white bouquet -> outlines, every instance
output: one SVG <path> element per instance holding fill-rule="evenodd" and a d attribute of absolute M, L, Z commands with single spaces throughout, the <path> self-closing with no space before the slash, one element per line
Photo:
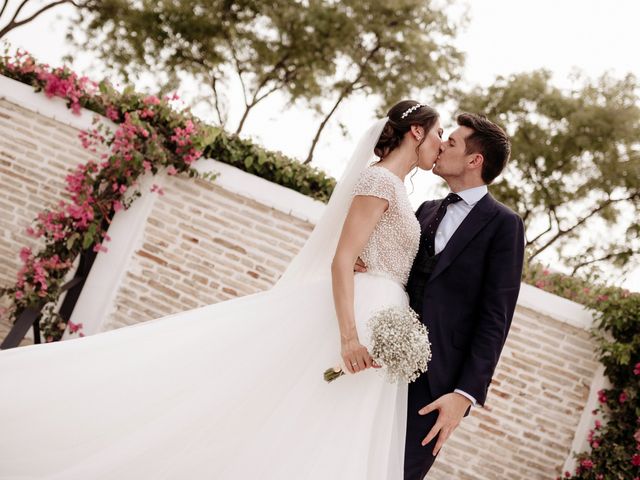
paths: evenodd
<path fill-rule="evenodd" d="M 428 363 L 431 358 L 431 345 L 429 341 L 427 328 L 419 319 L 417 314 L 409 307 L 394 306 L 375 312 L 368 321 L 368 326 L 371 331 L 371 348 L 369 353 L 378 365 L 384 367 L 389 382 L 404 381 L 409 383 L 417 379 L 419 375 L 427 370 Z M 345 372 L 341 366 L 327 369 L 324 373 L 324 378 L 328 383 L 345 374 Z"/>

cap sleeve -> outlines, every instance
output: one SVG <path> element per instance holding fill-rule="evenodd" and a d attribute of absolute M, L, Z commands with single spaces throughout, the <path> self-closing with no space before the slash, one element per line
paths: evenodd
<path fill-rule="evenodd" d="M 367 167 L 362 172 L 352 191 L 352 195 L 362 195 L 379 197 L 390 202 L 395 198 L 395 186 L 392 179 L 383 171 L 383 167 Z"/>

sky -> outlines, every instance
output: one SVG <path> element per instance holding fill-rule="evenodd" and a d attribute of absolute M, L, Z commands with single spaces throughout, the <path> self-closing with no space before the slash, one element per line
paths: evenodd
<path fill-rule="evenodd" d="M 635 51 L 640 43 L 640 0 L 612 0 L 608 2 L 589 0 L 466 0 L 459 0 L 468 10 L 470 20 L 465 29 L 459 33 L 456 44 L 467 56 L 463 76 L 469 85 L 490 85 L 497 76 L 545 68 L 553 72 L 553 82 L 560 87 L 571 87 L 571 73 L 576 69 L 593 78 L 608 72 L 618 78 L 630 72 L 640 77 L 640 56 Z M 303 106 L 285 106 L 284 98 L 274 95 L 257 107 L 249 117 L 242 134 L 271 149 L 281 151 L 290 156 L 304 159 L 320 120 Z M 358 138 L 374 120 L 373 112 L 377 105 L 377 98 L 358 97 L 344 103 L 327 127 L 316 150 L 313 164 L 338 178 Z M 68 23 L 74 7 L 64 6 L 49 11 L 33 22 L 12 32 L 7 37 L 13 47 L 21 47 L 31 52 L 41 61 L 54 65 L 60 65 L 65 54 L 73 51 L 65 38 Z M 423 201 L 444 191 L 443 181 L 429 172 L 419 172 L 413 179 L 413 186 L 407 181 L 412 204 L 416 207 Z M 76 53 L 75 70 L 98 80 L 103 76 L 92 65 L 90 52 Z M 615 283 L 640 292 L 640 267 L 624 278 L 619 278 Z M 238 100 L 229 115 L 229 125 L 234 128 L 242 113 Z M 445 135 L 455 127 L 445 106 L 441 111 Z M 177 93 L 187 98 L 196 91 L 193 85 L 186 82 Z M 240 92 L 237 85 L 229 85 L 229 99 L 239 99 Z M 201 108 L 194 112 L 203 119 L 214 121 L 211 112 Z M 554 265 L 558 262 L 552 251 L 540 259 Z M 347 135 L 343 136 L 338 123 L 346 125 Z M 17 4 L 17 0 L 10 0 L 9 9 Z M 429 99 L 417 99 L 427 104 Z"/>

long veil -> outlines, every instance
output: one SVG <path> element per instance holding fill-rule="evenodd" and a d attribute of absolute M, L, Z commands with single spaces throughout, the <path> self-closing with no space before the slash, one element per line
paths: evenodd
<path fill-rule="evenodd" d="M 330 275 L 330 266 L 339 238 L 343 223 L 351 203 L 351 192 L 362 171 L 370 162 L 374 156 L 374 148 L 389 117 L 380 118 L 370 126 L 360 139 L 342 176 L 336 186 L 321 218 L 302 249 L 294 259 L 276 284 L 274 288 L 285 286 L 311 279 Z"/>
<path fill-rule="evenodd" d="M 0 480 L 17 479 L 78 480 L 114 480 L 208 478 L 230 480 L 254 478 L 315 480 L 334 479 L 383 480 L 402 477 L 406 420 L 407 386 L 388 383 L 373 368 L 328 386 L 321 374 L 340 359 L 339 327 L 335 317 L 331 284 L 325 280 L 344 219 L 350 205 L 352 187 L 371 158 L 386 118 L 374 123 L 362 137 L 316 229 L 275 288 L 81 338 L 4 350 L 0 354 Z M 407 304 L 406 292 L 394 282 L 380 277 L 360 275 L 354 297 L 356 319 L 366 319 L 378 308 Z"/>

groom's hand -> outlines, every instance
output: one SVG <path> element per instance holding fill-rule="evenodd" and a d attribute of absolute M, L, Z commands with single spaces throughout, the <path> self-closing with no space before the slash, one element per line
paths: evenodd
<path fill-rule="evenodd" d="M 366 265 L 364 263 L 360 257 L 358 257 L 354 266 L 354 271 L 362 273 L 367 271 Z"/>
<path fill-rule="evenodd" d="M 439 411 L 438 417 L 434 425 L 422 442 L 422 446 L 427 445 L 440 432 L 438 439 L 433 449 L 433 455 L 436 456 L 440 449 L 459 424 L 464 416 L 464 414 L 471 403 L 471 401 L 464 396 L 456 392 L 452 392 L 444 395 L 419 410 L 418 414 L 425 415 L 432 411 L 437 410 Z"/>

